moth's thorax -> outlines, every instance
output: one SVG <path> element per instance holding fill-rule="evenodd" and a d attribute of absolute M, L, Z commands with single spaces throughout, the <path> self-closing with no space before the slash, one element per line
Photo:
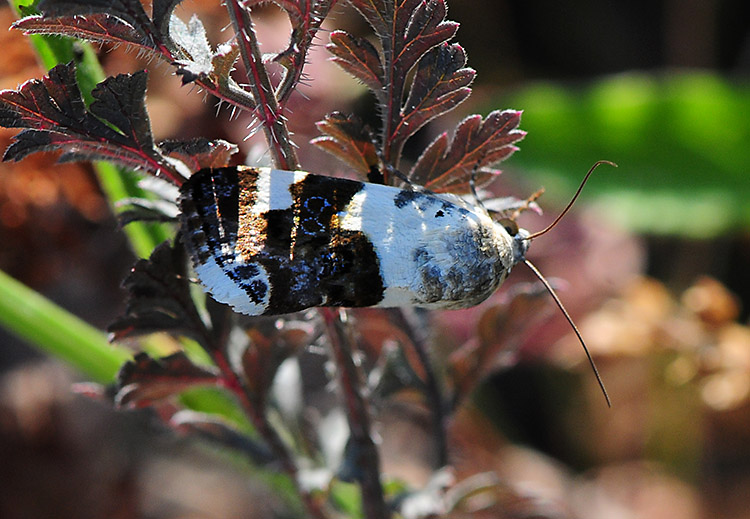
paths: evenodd
<path fill-rule="evenodd" d="M 182 236 L 200 281 L 217 300 L 232 305 L 237 311 L 251 315 L 287 313 L 314 306 L 420 306 L 434 308 L 461 308 L 477 304 L 492 294 L 508 275 L 512 266 L 523 258 L 529 241 L 512 236 L 483 210 L 451 195 L 434 195 L 423 192 L 297 172 L 241 167 L 200 171 L 183 184 L 180 199 Z"/>

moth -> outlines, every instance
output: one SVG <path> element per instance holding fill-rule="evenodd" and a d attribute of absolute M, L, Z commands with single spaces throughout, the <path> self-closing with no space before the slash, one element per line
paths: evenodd
<path fill-rule="evenodd" d="M 497 223 L 485 209 L 453 194 L 438 194 L 306 173 L 239 166 L 201 170 L 182 185 L 180 197 L 182 236 L 199 280 L 216 300 L 230 305 L 238 312 L 251 315 L 285 314 L 316 306 L 367 307 L 413 306 L 436 309 L 455 309 L 476 306 L 496 291 L 516 264 L 524 260 L 529 244 L 529 232 Z"/>
<path fill-rule="evenodd" d="M 517 264 L 525 263 L 546 287 L 581 342 L 608 405 L 611 401 L 580 333 L 549 283 L 525 256 L 531 240 L 547 232 L 567 213 L 595 168 L 605 161 L 599 161 L 591 168 L 568 205 L 549 227 L 532 234 L 509 221 L 495 221 L 481 204 L 471 204 L 454 194 L 434 194 L 414 188 L 409 189 L 293 171 L 241 166 L 200 170 L 181 185 L 179 197 L 181 236 L 201 284 L 217 300 L 247 315 L 272 315 L 289 313 L 317 306 L 361 307 L 391 307 L 412 306 L 436 309 L 461 309 L 479 304 L 496 291 Z"/>

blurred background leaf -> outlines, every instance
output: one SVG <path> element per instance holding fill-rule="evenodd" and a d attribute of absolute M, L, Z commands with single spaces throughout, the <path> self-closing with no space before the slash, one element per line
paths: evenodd
<path fill-rule="evenodd" d="M 679 235 L 692 238 L 709 238 L 750 225 L 750 117 L 750 82 L 728 79 L 713 72 L 684 72 L 669 74 L 628 73 L 604 78 L 582 87 L 559 82 L 535 83 L 501 98 L 506 105 L 523 108 L 522 128 L 528 132 L 520 153 L 514 157 L 513 166 L 548 188 L 545 197 L 562 202 L 571 194 L 595 159 L 609 159 L 621 165 L 617 171 L 600 170 L 586 188 L 586 195 L 617 223 L 637 232 Z"/>

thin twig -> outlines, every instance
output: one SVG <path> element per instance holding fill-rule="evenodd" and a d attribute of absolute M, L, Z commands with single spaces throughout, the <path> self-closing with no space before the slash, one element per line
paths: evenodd
<path fill-rule="evenodd" d="M 366 519 L 389 519 L 391 515 L 386 504 L 380 479 L 380 459 L 378 451 L 370 433 L 371 428 L 369 409 L 366 401 L 362 394 L 362 384 L 359 372 L 354 362 L 351 347 L 353 341 L 349 330 L 344 330 L 338 311 L 322 307 L 321 312 L 325 322 L 331 348 L 338 370 L 338 376 L 343 393 L 346 412 L 350 429 L 350 440 L 355 443 L 358 456 L 356 462 L 358 479 L 362 494 L 363 514 Z"/>

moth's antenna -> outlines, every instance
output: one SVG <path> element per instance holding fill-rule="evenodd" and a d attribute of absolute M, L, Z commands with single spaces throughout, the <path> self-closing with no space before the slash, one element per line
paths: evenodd
<path fill-rule="evenodd" d="M 582 190 L 592 173 L 602 164 L 607 164 L 617 168 L 617 164 L 606 160 L 599 160 L 589 170 L 582 181 L 573 197 L 565 208 L 552 223 L 542 230 L 534 233 L 525 238 L 527 240 L 532 240 L 546 233 L 556 226 L 571 208 L 580 194 Z"/>
<path fill-rule="evenodd" d="M 563 314 L 575 333 L 586 354 L 590 365 L 595 375 L 600 388 L 606 401 L 607 405 L 611 408 L 611 401 L 605 387 L 602 379 L 594 361 L 588 349 L 580 332 L 553 288 L 537 268 L 528 260 L 524 258 L 524 262 L 544 286 L 551 296 Z"/>

